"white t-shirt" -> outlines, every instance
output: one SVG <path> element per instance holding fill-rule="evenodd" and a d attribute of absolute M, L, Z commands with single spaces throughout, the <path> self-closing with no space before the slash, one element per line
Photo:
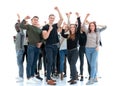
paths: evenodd
<path fill-rule="evenodd" d="M 23 30 L 24 36 L 25 34 L 24 41 L 24 45 L 28 45 L 28 40 L 26 36 L 26 30 Z"/>

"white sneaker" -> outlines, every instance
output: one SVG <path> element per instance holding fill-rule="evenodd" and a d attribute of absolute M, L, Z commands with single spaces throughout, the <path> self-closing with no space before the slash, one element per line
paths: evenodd
<path fill-rule="evenodd" d="M 33 77 L 32 79 L 37 82 L 40 82 L 42 80 L 35 78 L 37 77 Z"/>
<path fill-rule="evenodd" d="M 91 80 L 87 80 L 89 81 L 85 84 L 88 85 L 94 84 L 94 82 L 92 78 L 89 79 Z"/>
<path fill-rule="evenodd" d="M 32 84 L 30 83 L 36 84 L 37 82 L 32 78 L 28 79 L 27 80 L 28 85 L 29 83 Z"/>
<path fill-rule="evenodd" d="M 21 77 L 17 77 L 16 80 L 16 82 L 23 82 L 23 78 Z"/>
<path fill-rule="evenodd" d="M 93 81 L 95 82 L 98 82 L 98 79 L 96 78 L 95 77 Z"/>
<path fill-rule="evenodd" d="M 19 79 L 20 77 L 19 76 L 14 79 Z"/>

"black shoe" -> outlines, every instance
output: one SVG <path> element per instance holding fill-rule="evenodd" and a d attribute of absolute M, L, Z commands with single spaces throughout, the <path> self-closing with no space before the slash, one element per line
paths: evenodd
<path fill-rule="evenodd" d="M 83 81 L 83 77 L 81 77 L 80 81 Z"/>
<path fill-rule="evenodd" d="M 41 80 L 42 81 L 44 79 L 39 76 L 36 76 L 36 78 Z"/>

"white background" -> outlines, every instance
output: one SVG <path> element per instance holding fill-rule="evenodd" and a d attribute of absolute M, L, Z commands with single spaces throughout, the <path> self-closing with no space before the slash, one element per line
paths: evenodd
<path fill-rule="evenodd" d="M 71 21 L 74 23 L 76 19 L 75 12 L 79 12 L 81 16 L 81 20 L 83 20 L 86 14 L 86 13 L 90 13 L 90 18 L 89 16 L 88 20 L 93 21 L 93 20 L 97 22 L 97 24 L 102 24 L 107 25 L 107 29 L 103 32 L 101 34 L 103 45 L 104 46 L 100 48 L 99 59 L 99 68 L 102 75 L 109 78 L 108 82 L 110 82 L 116 80 L 120 77 L 120 69 L 119 71 L 120 59 L 119 61 L 120 55 L 119 56 L 120 50 L 120 43 L 119 39 L 120 35 L 119 31 L 120 27 L 119 25 L 120 23 L 120 19 L 119 14 L 120 16 L 119 9 L 119 0 L 73 0 L 2 0 L 4 1 L 0 1 L 0 40 L 0 69 L 0 79 L 1 77 L 3 81 L 3 83 L 5 79 L 12 76 L 16 73 L 16 56 L 14 44 L 13 39 L 13 35 L 17 34 L 16 33 L 14 27 L 15 22 L 16 24 L 17 18 L 16 14 L 19 13 L 22 19 L 27 15 L 31 16 L 31 17 L 35 15 L 39 16 L 40 20 L 39 20 L 41 25 L 44 24 L 44 21 L 47 21 L 49 13 L 54 13 L 56 16 L 56 20 L 58 20 L 58 16 L 56 11 L 54 9 L 55 6 L 58 6 L 63 16 L 65 21 L 66 21 L 66 18 L 65 13 L 70 11 L 73 13 L 72 16 Z"/>

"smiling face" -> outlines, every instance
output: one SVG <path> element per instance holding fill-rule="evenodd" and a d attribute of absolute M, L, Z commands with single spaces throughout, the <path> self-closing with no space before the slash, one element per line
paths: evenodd
<path fill-rule="evenodd" d="M 95 30 L 95 26 L 92 22 L 90 25 L 90 30 L 93 31 Z"/>
<path fill-rule="evenodd" d="M 34 16 L 31 20 L 32 25 L 36 26 L 37 25 L 38 25 L 39 20 L 38 22 L 39 18 L 36 16 Z"/>
<path fill-rule="evenodd" d="M 96 23 L 92 22 L 89 24 L 89 32 L 95 32 L 96 30 Z"/>
<path fill-rule="evenodd" d="M 20 32 L 20 28 L 19 23 L 16 23 L 15 26 L 16 31 L 19 32 Z"/>
<path fill-rule="evenodd" d="M 71 24 L 70 26 L 70 30 L 71 34 L 74 34 L 76 29 L 76 28 L 75 24 Z"/>
<path fill-rule="evenodd" d="M 55 18 L 54 14 L 50 14 L 49 16 L 49 20 L 48 18 L 50 24 L 54 24 L 53 23 L 55 19 Z"/>

